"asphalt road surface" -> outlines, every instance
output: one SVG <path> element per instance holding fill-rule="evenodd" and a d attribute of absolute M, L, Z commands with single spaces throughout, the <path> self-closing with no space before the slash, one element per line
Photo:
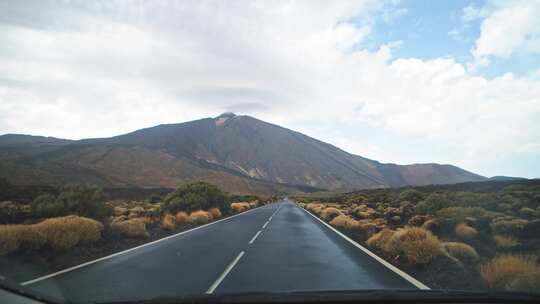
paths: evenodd
<path fill-rule="evenodd" d="M 319 220 L 290 202 L 285 201 L 254 209 L 236 216 L 109 258 L 69 271 L 46 278 L 40 278 L 22 283 L 26 288 L 57 298 L 63 298 L 73 301 L 98 302 L 145 299 L 191 295 L 260 292 L 371 289 L 414 289 L 419 288 L 397 272 L 390 269 L 323 224 Z"/>

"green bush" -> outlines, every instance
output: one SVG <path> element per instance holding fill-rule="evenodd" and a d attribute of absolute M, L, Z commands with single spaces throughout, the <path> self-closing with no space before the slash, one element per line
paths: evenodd
<path fill-rule="evenodd" d="M 42 194 L 34 199 L 31 204 L 31 208 L 33 216 L 38 218 L 47 217 L 52 217 L 64 214 L 63 211 L 63 205 L 59 202 L 57 202 L 55 196 L 48 194 Z"/>
<path fill-rule="evenodd" d="M 458 192 L 453 195 L 453 199 L 457 205 L 464 207 L 480 207 L 489 210 L 496 210 L 498 201 L 494 193 L 489 193 L 464 192 Z"/>
<path fill-rule="evenodd" d="M 439 193 L 435 192 L 430 194 L 427 198 L 419 203 L 416 207 L 416 212 L 423 214 L 435 214 L 438 210 L 450 207 L 454 204 L 449 198 L 447 193 Z"/>
<path fill-rule="evenodd" d="M 100 218 L 112 214 L 112 210 L 105 205 L 105 196 L 100 187 L 93 185 L 85 185 L 76 184 L 65 186 L 56 201 L 63 206 L 64 210 L 68 210 L 69 213 L 92 218 Z"/>
<path fill-rule="evenodd" d="M 63 188 L 61 193 L 56 198 L 50 194 L 43 194 L 35 198 L 31 204 L 32 213 L 35 217 L 44 218 L 68 215 L 76 215 L 94 218 L 102 218 L 112 214 L 112 209 L 105 204 L 105 196 L 100 187 L 93 185 L 68 185 Z"/>
<path fill-rule="evenodd" d="M 415 203 L 417 203 L 423 200 L 424 199 L 424 195 L 419 191 L 414 189 L 408 189 L 400 193 L 398 197 L 400 201 L 407 201 Z"/>
<path fill-rule="evenodd" d="M 196 182 L 181 186 L 173 192 L 167 195 L 164 201 L 164 206 L 166 210 L 175 213 L 179 211 L 183 211 L 190 212 L 202 209 L 207 210 L 211 208 L 216 207 L 223 211 L 227 210 L 229 200 L 226 194 L 217 187 L 213 185 L 203 182 Z"/>
<path fill-rule="evenodd" d="M 453 221 L 457 222 L 466 220 L 467 218 L 486 219 L 490 219 L 497 215 L 497 214 L 485 210 L 485 209 L 478 207 L 449 207 L 440 210 L 435 213 L 437 217 L 443 220 Z"/>
<path fill-rule="evenodd" d="M 491 227 L 494 233 L 497 234 L 511 236 L 519 235 L 525 227 L 529 222 L 526 220 L 518 218 L 498 218 L 491 223 Z"/>

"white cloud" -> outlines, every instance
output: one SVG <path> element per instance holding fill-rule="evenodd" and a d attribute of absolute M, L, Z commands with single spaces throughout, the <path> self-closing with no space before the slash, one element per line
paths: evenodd
<path fill-rule="evenodd" d="M 382 16 L 383 21 L 389 24 L 391 24 L 398 19 L 408 14 L 408 9 L 406 8 L 402 8 L 396 9 L 393 7 L 389 7 L 383 11 Z"/>
<path fill-rule="evenodd" d="M 494 151 L 509 157 L 521 153 L 533 153 L 540 140 L 540 127 L 537 122 L 540 112 L 540 77 L 517 77 L 509 74 L 490 80 L 472 74 L 461 64 L 449 57 L 430 60 L 392 58 L 392 48 L 400 46 L 398 41 L 382 45 L 375 51 L 364 50 L 361 45 L 372 30 L 371 13 L 382 8 L 378 1 L 364 2 L 297 1 L 215 2 L 196 1 L 167 3 L 149 2 L 126 7 L 106 2 L 99 8 L 87 8 L 84 3 L 66 5 L 65 22 L 45 31 L 39 18 L 24 11 L 16 22 L 0 21 L 0 133 L 19 132 L 74 138 L 113 135 L 161 123 L 185 121 L 214 115 L 230 109 L 287 126 L 294 125 L 317 137 L 305 122 L 316 121 L 322 133 L 333 128 L 335 122 L 343 122 L 352 128 L 361 128 L 367 124 L 404 138 L 423 138 L 449 150 L 459 146 L 459 153 L 433 154 L 434 159 L 420 159 L 416 161 L 438 161 L 462 165 L 482 173 L 497 161 Z M 327 137 L 335 143 L 375 158 L 385 147 L 363 139 L 364 149 L 345 136 Z M 484 47 L 477 47 L 481 59 L 497 53 Z M 382 158 L 400 162 L 400 153 L 387 153 Z M 51 11 L 46 5 L 38 10 L 44 19 Z M 482 166 L 472 161 L 482 158 Z"/>
<path fill-rule="evenodd" d="M 487 63 L 486 58 L 493 57 L 501 57 L 506 58 L 517 52 L 536 53 L 540 53 L 540 1 L 536 0 L 519 0 L 521 1 L 504 2 L 503 6 L 499 7 L 492 12 L 488 14 L 482 22 L 480 31 L 480 36 L 476 41 L 474 48 L 471 51 L 476 61 L 483 61 L 484 66 Z M 480 13 L 478 17 L 482 17 L 486 14 Z M 472 12 L 471 15 L 476 15 Z"/>
<path fill-rule="evenodd" d="M 486 7 L 477 7 L 473 5 L 469 5 L 462 10 L 461 20 L 465 23 L 467 23 L 478 19 L 482 19 L 488 16 L 490 12 L 490 10 Z"/>

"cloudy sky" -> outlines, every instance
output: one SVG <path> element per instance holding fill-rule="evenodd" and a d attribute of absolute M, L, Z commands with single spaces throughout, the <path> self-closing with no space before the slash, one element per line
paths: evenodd
<path fill-rule="evenodd" d="M 111 136 L 162 123 L 172 123 L 216 116 L 225 111 L 249 115 L 290 128 L 331 143 L 347 151 L 381 161 L 402 164 L 424 162 L 451 163 L 480 174 L 540 177 L 540 1 L 192 1 L 13 1 L 0 1 L 0 133 L 21 133 L 74 139 Z"/>

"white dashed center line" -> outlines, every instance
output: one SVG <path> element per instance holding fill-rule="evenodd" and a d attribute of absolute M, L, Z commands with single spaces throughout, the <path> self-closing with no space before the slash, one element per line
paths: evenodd
<path fill-rule="evenodd" d="M 260 234 L 262 232 L 260 231 L 259 230 L 249 242 L 249 244 L 253 244 L 253 243 Z"/>
<path fill-rule="evenodd" d="M 244 251 L 242 251 L 225 270 L 218 278 L 209 288 L 206 292 L 206 294 L 212 294 L 228 274 L 234 267 L 238 262 L 243 255 L 244 255 Z"/>

